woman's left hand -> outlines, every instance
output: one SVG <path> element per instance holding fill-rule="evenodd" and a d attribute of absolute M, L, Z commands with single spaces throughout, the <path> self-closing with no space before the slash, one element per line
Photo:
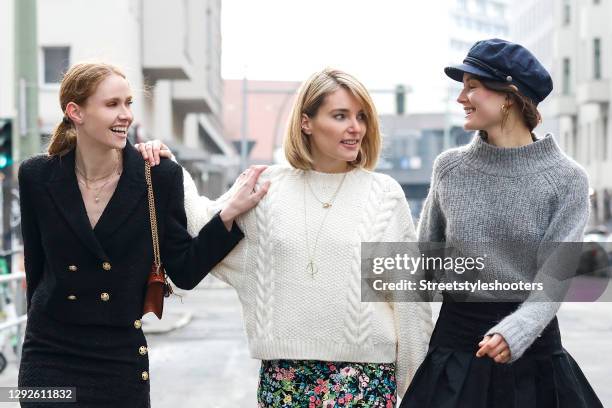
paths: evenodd
<path fill-rule="evenodd" d="M 482 357 L 486 355 L 493 359 L 497 363 L 506 363 L 510 361 L 511 357 L 511 352 L 509 346 L 502 335 L 497 333 L 485 336 L 479 344 L 480 348 L 475 355 L 478 357 Z"/>
<path fill-rule="evenodd" d="M 164 157 L 176 161 L 174 156 L 168 146 L 158 140 L 154 140 L 136 144 L 134 146 L 141 154 L 144 160 L 150 162 L 151 166 L 154 166 L 160 163 L 160 158 Z"/>

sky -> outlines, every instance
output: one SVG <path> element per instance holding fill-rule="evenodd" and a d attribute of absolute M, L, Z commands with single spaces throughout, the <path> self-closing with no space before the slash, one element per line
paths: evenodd
<path fill-rule="evenodd" d="M 355 76 L 370 89 L 391 89 L 400 83 L 414 89 L 413 95 L 408 95 L 408 111 L 441 110 L 449 79 L 442 73 L 445 62 L 435 50 L 446 36 L 435 27 L 439 14 L 438 8 L 447 0 L 422 1 L 406 0 L 311 0 L 307 1 L 285 0 L 222 0 L 222 76 L 227 79 L 247 78 L 257 80 L 291 80 L 302 81 L 314 72 L 328 66 L 344 70 Z M 393 109 L 393 94 L 379 94 L 373 96 L 381 114 Z"/>

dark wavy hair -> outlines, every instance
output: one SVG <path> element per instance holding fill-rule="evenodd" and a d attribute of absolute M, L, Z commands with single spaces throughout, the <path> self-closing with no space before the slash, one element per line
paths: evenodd
<path fill-rule="evenodd" d="M 495 81 L 483 78 L 477 78 L 485 88 L 497 92 L 506 94 L 506 98 L 510 100 L 517 106 L 519 111 L 521 114 L 520 118 L 531 133 L 542 120 L 541 115 L 537 108 L 536 104 L 529 98 L 519 92 L 517 88 L 511 84 L 503 82 Z M 502 122 L 502 128 L 504 127 L 509 115 L 509 110 L 506 110 Z M 485 131 L 480 131 L 480 135 L 487 136 Z"/>

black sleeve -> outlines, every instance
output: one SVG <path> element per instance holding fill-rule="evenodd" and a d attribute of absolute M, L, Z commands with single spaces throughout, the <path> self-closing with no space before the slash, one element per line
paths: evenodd
<path fill-rule="evenodd" d="M 235 247 L 244 236 L 242 232 L 234 222 L 231 231 L 227 230 L 218 213 L 201 229 L 197 237 L 192 238 L 187 231 L 187 221 L 184 206 L 183 176 L 181 168 L 177 166 L 170 188 L 168 211 L 165 220 L 158 220 L 158 222 L 165 222 L 165 233 L 164 240 L 161 246 L 161 257 L 167 273 L 175 284 L 181 289 L 192 289 Z"/>
<path fill-rule="evenodd" d="M 24 251 L 24 259 L 27 289 L 27 309 L 29 310 L 33 294 L 43 274 L 44 258 L 45 254 L 42 245 L 40 232 L 33 205 L 34 203 L 30 193 L 31 183 L 26 174 L 26 164 L 21 164 L 18 176 L 19 184 L 21 223 Z"/>

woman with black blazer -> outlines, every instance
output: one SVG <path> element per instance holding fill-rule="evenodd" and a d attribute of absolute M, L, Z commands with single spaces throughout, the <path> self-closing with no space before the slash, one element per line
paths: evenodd
<path fill-rule="evenodd" d="M 27 288 L 28 320 L 19 375 L 19 387 L 76 387 L 76 404 L 68 405 L 83 407 L 150 407 L 147 344 L 141 328 L 143 302 L 153 257 L 144 161 L 127 139 L 127 131 L 132 121 L 130 87 L 123 73 L 115 67 L 105 64 L 76 64 L 66 74 L 60 87 L 60 104 L 65 116 L 54 132 L 47 154 L 34 157 L 24 162 L 19 171 L 22 222 Z M 254 206 L 266 192 L 267 185 L 255 193 L 253 189 L 261 168 L 250 170 L 230 203 L 207 224 L 193 240 L 187 232 L 181 167 L 169 160 L 162 160 L 152 171 L 161 258 L 167 272 L 176 286 L 186 289 L 194 288 L 217 263 L 226 256 L 244 236 L 233 220 L 238 215 Z M 22 406 L 54 406 L 48 403 L 22 402 Z"/>

